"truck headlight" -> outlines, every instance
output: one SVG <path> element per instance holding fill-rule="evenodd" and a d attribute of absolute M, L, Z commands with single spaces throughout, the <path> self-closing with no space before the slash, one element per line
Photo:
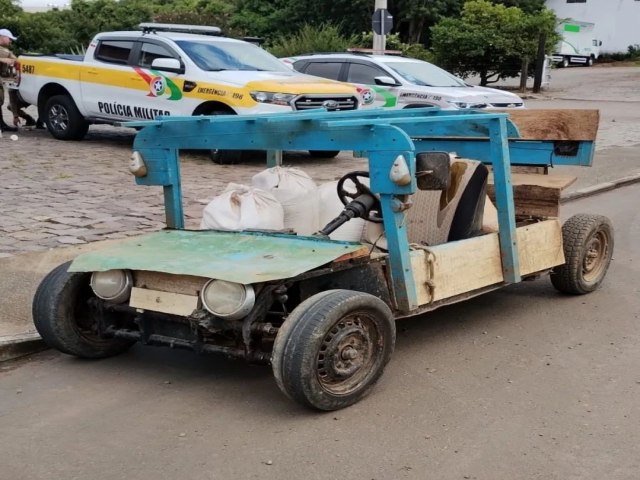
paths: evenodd
<path fill-rule="evenodd" d="M 219 317 L 231 320 L 236 320 L 245 317 L 252 310 L 255 303 L 255 291 L 251 285 L 245 285 L 233 282 L 214 279 L 207 282 L 201 292 L 201 299 L 204 306 L 211 313 Z"/>
<path fill-rule="evenodd" d="M 472 103 L 464 102 L 448 101 L 449 104 L 457 108 L 462 109 L 473 109 L 486 108 L 488 104 L 482 103 Z"/>
<path fill-rule="evenodd" d="M 280 105 L 284 105 L 289 106 L 291 101 L 297 96 L 293 94 L 281 93 L 266 92 L 260 91 L 254 91 L 250 92 L 250 96 L 258 103 L 266 103 Z"/>
<path fill-rule="evenodd" d="M 109 270 L 101 272 L 94 272 L 91 277 L 90 284 L 92 289 L 96 296 L 111 303 L 122 303 L 127 300 L 130 296 L 133 284 L 131 272 L 127 270 Z"/>

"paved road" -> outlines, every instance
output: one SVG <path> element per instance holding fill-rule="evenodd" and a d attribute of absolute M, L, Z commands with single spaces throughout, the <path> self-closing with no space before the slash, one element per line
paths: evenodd
<path fill-rule="evenodd" d="M 133 130 L 93 126 L 87 139 L 81 142 L 65 142 L 53 140 L 45 131 L 23 131 L 17 141 L 11 141 L 6 134 L 1 140 L 0 173 L 0 204 L 3 214 L 0 218 L 0 258 L 35 251 L 44 251 L 54 247 L 82 244 L 101 239 L 118 238 L 160 228 L 164 219 L 161 190 L 157 187 L 136 187 L 127 169 L 133 136 Z M 530 108 L 600 108 L 602 112 L 598 152 L 593 169 L 574 169 L 579 181 L 572 187 L 576 189 L 640 172 L 640 167 L 637 160 L 640 148 L 640 93 L 636 87 L 640 79 L 640 68 L 615 68 L 603 68 L 558 70 L 554 75 L 554 86 L 542 99 L 527 101 Z M 235 167 L 212 165 L 204 155 L 186 154 L 182 156 L 183 182 L 187 225 L 198 227 L 203 206 L 230 182 L 245 183 L 264 166 L 264 162 L 257 159 Z M 334 160 L 313 160 L 303 154 L 287 156 L 285 163 L 305 169 L 318 183 L 336 178 L 349 171 L 357 169 L 365 163 L 346 154 Z"/>
<path fill-rule="evenodd" d="M 303 410 L 280 394 L 267 367 L 253 367 L 216 357 L 196 357 L 188 353 L 140 346 L 119 357 L 102 361 L 82 361 L 50 351 L 0 368 L 0 477 L 15 480 L 63 479 L 132 480 L 165 478 L 212 479 L 368 479 L 511 480 L 516 479 L 637 480 L 640 467 L 640 338 L 638 327 L 640 307 L 640 254 L 636 245 L 640 237 L 639 184 L 570 204 L 562 213 L 591 212 L 609 215 L 616 228 L 616 247 L 613 265 L 602 289 L 588 296 L 563 296 L 556 293 L 547 278 L 518 285 L 399 324 L 397 350 L 382 380 L 370 397 L 348 409 L 326 415 Z"/>

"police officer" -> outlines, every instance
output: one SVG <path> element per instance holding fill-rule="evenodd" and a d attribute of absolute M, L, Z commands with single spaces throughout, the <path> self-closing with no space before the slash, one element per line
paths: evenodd
<path fill-rule="evenodd" d="M 21 118 L 25 119 L 25 125 L 30 126 L 42 127 L 32 117 L 22 110 L 27 104 L 20 98 L 17 90 L 13 89 L 9 90 L 10 109 L 13 114 L 13 126 L 8 125 L 3 119 L 1 108 L 4 102 L 4 95 L 3 80 L 12 80 L 14 77 L 13 68 L 16 58 L 11 51 L 7 48 L 16 38 L 8 29 L 0 29 L 0 127 L 0 131 L 16 131 Z"/>

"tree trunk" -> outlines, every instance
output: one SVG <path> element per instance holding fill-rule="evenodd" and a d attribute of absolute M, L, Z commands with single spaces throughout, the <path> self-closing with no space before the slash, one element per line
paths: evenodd
<path fill-rule="evenodd" d="M 527 83 L 528 75 L 528 70 L 529 62 L 527 58 L 523 58 L 522 61 L 521 73 L 520 78 L 520 86 L 519 91 L 523 93 L 526 92 Z"/>

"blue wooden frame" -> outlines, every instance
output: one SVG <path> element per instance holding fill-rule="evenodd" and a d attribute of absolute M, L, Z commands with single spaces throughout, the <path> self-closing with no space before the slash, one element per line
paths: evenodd
<path fill-rule="evenodd" d="M 493 166 L 499 225 L 499 237 L 505 283 L 520 282 L 516 237 L 516 230 L 510 165 L 590 165 L 593 157 L 593 142 L 578 142 L 577 154 L 570 156 L 558 155 L 553 141 L 522 140 L 517 128 L 508 118 L 507 113 L 471 111 L 444 111 L 432 108 L 403 110 L 372 110 L 341 112 L 314 111 L 245 116 L 167 117 L 148 122 L 128 122 L 127 126 L 145 127 L 136 136 L 133 147 L 142 157 L 147 168 L 147 176 L 135 178 L 138 185 L 161 185 L 164 189 L 166 219 L 168 228 L 183 229 L 184 225 L 178 151 L 182 149 L 269 150 L 270 165 L 277 162 L 278 152 L 286 150 L 355 150 L 368 158 L 372 190 L 380 195 L 386 237 L 388 242 L 390 270 L 396 304 L 400 311 L 410 311 L 418 308 L 416 287 L 411 268 L 404 213 L 398 206 L 398 197 L 416 192 L 415 169 L 415 154 L 424 151 L 454 151 L 464 157 L 476 159 Z M 408 185 L 398 186 L 389 179 L 389 170 L 398 156 L 404 157 L 413 179 Z"/>

